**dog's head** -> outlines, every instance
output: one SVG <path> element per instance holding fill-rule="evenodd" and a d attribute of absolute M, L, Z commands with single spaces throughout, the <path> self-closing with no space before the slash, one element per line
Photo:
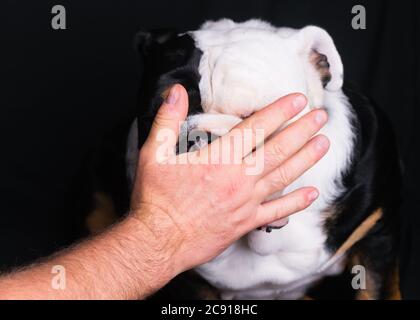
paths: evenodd
<path fill-rule="evenodd" d="M 321 28 L 311 26 L 298 30 L 287 28 L 276 28 L 269 24 L 258 20 L 236 23 L 227 19 L 214 22 L 207 22 L 198 30 L 181 34 L 169 31 L 149 32 L 139 32 L 137 39 L 138 48 L 144 59 L 145 75 L 143 80 L 140 118 L 150 123 L 170 86 L 178 82 L 187 89 L 189 96 L 189 116 L 183 131 L 184 135 L 193 129 L 221 136 L 245 118 L 284 95 L 295 92 L 300 92 L 307 95 L 309 102 L 307 109 L 323 106 L 325 93 L 329 91 L 340 91 L 343 83 L 343 67 L 341 59 L 329 34 Z M 143 128 L 142 135 L 147 135 Z"/>

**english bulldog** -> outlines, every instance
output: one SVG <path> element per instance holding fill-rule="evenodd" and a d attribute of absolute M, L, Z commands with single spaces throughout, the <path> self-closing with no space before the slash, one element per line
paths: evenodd
<path fill-rule="evenodd" d="M 392 129 L 383 113 L 366 98 L 344 83 L 343 63 L 331 36 L 323 28 L 308 26 L 301 29 L 279 28 L 258 19 L 239 23 L 227 19 L 205 22 L 198 30 L 182 33 L 167 31 L 139 32 L 137 39 L 138 48 L 144 62 L 144 77 L 142 81 L 138 123 L 134 123 L 129 135 L 127 156 L 128 176 L 133 181 L 139 149 L 147 136 L 152 121 L 167 89 L 178 82 L 185 87 L 189 96 L 189 115 L 182 127 L 180 139 L 188 139 L 190 148 L 198 148 L 231 129 L 258 110 L 287 94 L 299 92 L 307 96 L 308 104 L 299 117 L 316 108 L 324 108 L 329 116 L 328 124 L 319 132 L 329 137 L 331 145 L 328 154 L 316 165 L 284 190 L 271 199 L 305 186 L 316 186 L 320 192 L 320 197 L 312 206 L 284 221 L 252 231 L 234 244 L 212 261 L 198 267 L 195 271 L 217 289 L 222 299 L 300 299 L 316 282 L 325 277 L 342 273 L 349 260 L 366 271 L 366 290 L 363 294 L 371 299 L 385 299 L 391 296 L 397 261 L 397 237 L 400 170 L 398 154 Z M 205 133 L 199 139 L 189 140 L 188 133 L 198 131 Z"/>

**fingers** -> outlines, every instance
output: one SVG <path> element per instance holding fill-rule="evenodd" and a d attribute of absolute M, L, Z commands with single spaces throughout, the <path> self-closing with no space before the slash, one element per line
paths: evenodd
<path fill-rule="evenodd" d="M 174 155 L 179 133 L 180 123 L 184 121 L 188 112 L 188 95 L 184 87 L 176 83 L 170 90 L 164 102 L 158 111 L 153 123 L 148 139 L 145 143 L 145 147 L 159 153 L 157 155 L 158 161 Z"/>
<path fill-rule="evenodd" d="M 285 161 L 293 155 L 305 145 L 326 123 L 328 118 L 327 113 L 323 110 L 316 110 L 309 113 L 290 125 L 285 129 L 275 135 L 275 136 L 265 143 L 263 152 L 264 160 L 264 165 L 260 176 L 264 176 L 276 169 Z M 254 158 L 254 162 L 258 154 L 254 154 L 249 156 Z"/>
<path fill-rule="evenodd" d="M 213 143 L 213 147 L 217 147 L 219 143 L 223 146 L 230 146 L 232 141 L 242 140 L 241 149 L 243 150 L 233 150 L 233 152 L 241 152 L 241 159 L 250 153 L 262 142 L 285 123 L 303 110 L 307 103 L 306 97 L 301 94 L 291 94 L 278 100 L 269 106 L 257 112 L 250 117 L 244 120 L 227 134 Z M 262 131 L 263 135 L 260 134 Z"/>
<path fill-rule="evenodd" d="M 314 138 L 292 157 L 284 162 L 283 164 L 257 182 L 255 189 L 256 193 L 261 196 L 261 199 L 265 199 L 275 193 L 284 189 L 319 161 L 327 152 L 330 146 L 329 141 L 325 136 L 321 135 Z"/>
<path fill-rule="evenodd" d="M 262 226 L 269 225 L 276 221 L 283 219 L 294 213 L 300 212 L 310 206 L 319 196 L 319 192 L 315 188 L 309 187 L 307 188 L 302 188 L 284 196 L 279 199 L 271 201 L 261 205 L 258 209 L 254 228 L 257 228 Z"/>

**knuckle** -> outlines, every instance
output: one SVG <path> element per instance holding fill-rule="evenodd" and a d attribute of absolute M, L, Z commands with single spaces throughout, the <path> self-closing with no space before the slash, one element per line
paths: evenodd
<path fill-rule="evenodd" d="M 171 128 L 172 124 L 174 121 L 174 119 L 165 114 L 164 113 L 164 112 L 160 110 L 155 117 L 154 122 L 155 127 L 159 130 L 165 129 L 166 130 L 170 128 Z"/>
<path fill-rule="evenodd" d="M 290 184 L 290 178 L 289 176 L 283 168 L 278 168 L 275 172 L 270 178 L 270 185 L 272 190 L 277 190 L 279 191 L 285 188 L 286 186 Z"/>
<path fill-rule="evenodd" d="M 268 133 L 271 132 L 273 126 L 270 121 L 269 119 L 261 118 L 252 122 L 250 127 L 253 141 L 257 144 L 263 141 Z"/>
<path fill-rule="evenodd" d="M 281 207 L 277 206 L 276 207 L 274 210 L 274 217 L 276 220 L 282 217 L 283 213 L 283 211 Z"/>
<path fill-rule="evenodd" d="M 268 128 L 270 124 L 269 120 L 263 117 L 260 117 L 251 122 L 251 128 L 255 135 L 255 131 Z"/>
<path fill-rule="evenodd" d="M 278 178 L 280 182 L 281 182 L 283 186 L 287 186 L 291 184 L 293 180 L 292 179 L 291 175 L 289 174 L 288 170 L 285 169 L 285 167 L 280 167 L 278 170 Z"/>
<path fill-rule="evenodd" d="M 283 145 L 279 143 L 274 143 L 272 147 L 272 154 L 277 158 L 283 160 L 281 159 L 285 159 L 288 157 L 288 153 L 284 146 Z"/>
<path fill-rule="evenodd" d="M 159 113 L 155 116 L 154 123 L 155 127 L 159 128 L 166 127 L 167 123 L 167 122 L 166 118 L 159 114 Z"/>

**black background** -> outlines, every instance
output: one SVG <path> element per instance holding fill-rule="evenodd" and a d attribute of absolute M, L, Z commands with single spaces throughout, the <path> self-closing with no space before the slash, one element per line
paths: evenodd
<path fill-rule="evenodd" d="M 405 180 L 403 212 L 403 243 L 401 255 L 402 290 L 405 298 L 420 298 L 420 210 L 416 188 L 419 175 L 416 165 L 419 161 L 419 136 L 418 132 L 420 76 L 420 5 L 416 0 L 398 1 L 372 0 L 366 1 L 288 0 L 266 1 L 140 1 L 106 0 L 38 1 L 2 0 L 0 7 L 0 80 L 0 209 L 0 270 L 26 263 L 71 243 L 85 234 L 84 223 L 88 193 L 88 166 L 91 155 L 102 140 L 128 124 L 135 116 L 138 86 L 141 68 L 133 47 L 133 37 L 139 28 L 177 27 L 180 31 L 197 28 L 204 20 L 226 17 L 238 20 L 262 18 L 279 26 L 300 27 L 310 24 L 318 25 L 326 29 L 333 37 L 344 62 L 347 79 L 357 84 L 385 110 L 395 126 L 405 169 Z M 67 30 L 52 30 L 51 25 L 51 8 L 57 4 L 64 5 L 67 11 Z M 351 8 L 358 4 L 365 5 L 367 12 L 367 30 L 353 30 L 351 26 Z"/>

